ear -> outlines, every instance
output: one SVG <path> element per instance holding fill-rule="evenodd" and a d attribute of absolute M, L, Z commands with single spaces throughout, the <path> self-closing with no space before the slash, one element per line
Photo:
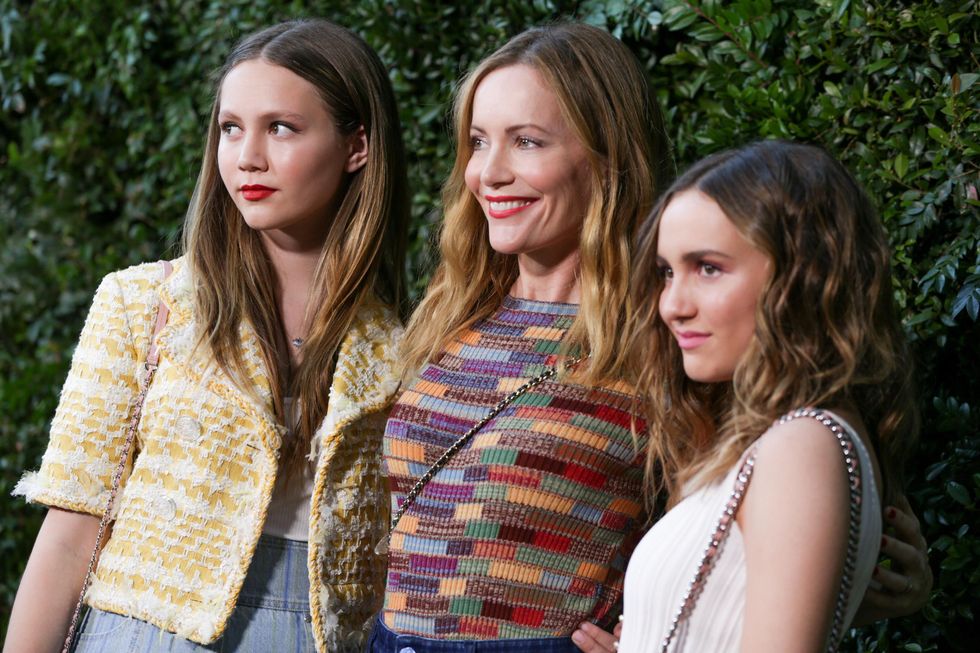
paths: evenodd
<path fill-rule="evenodd" d="M 360 125 L 348 138 L 348 156 L 345 168 L 345 172 L 352 173 L 360 169 L 366 164 L 368 157 L 368 142 L 363 125 Z"/>

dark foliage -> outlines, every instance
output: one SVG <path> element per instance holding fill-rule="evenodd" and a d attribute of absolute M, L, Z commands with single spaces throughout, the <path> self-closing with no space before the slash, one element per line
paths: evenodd
<path fill-rule="evenodd" d="M 210 93 L 209 74 L 240 35 L 284 18 L 315 15 L 331 18 L 363 34 L 387 63 L 401 106 L 413 191 L 409 273 L 416 296 L 425 285 L 431 241 L 439 219 L 439 188 L 454 151 L 446 121 L 454 83 L 472 63 L 527 26 L 569 15 L 605 27 L 624 40 L 644 62 L 666 112 L 680 167 L 718 149 L 768 136 L 822 143 L 853 170 L 877 202 L 893 242 L 897 297 L 917 353 L 924 414 L 923 440 L 910 471 L 909 493 L 931 546 L 936 589 L 922 614 L 856 631 L 844 648 L 856 651 L 975 651 L 972 635 L 980 590 L 980 455 L 978 383 L 980 290 L 980 174 L 979 2 L 963 0 L 833 0 L 635 1 L 508 0 L 454 4 L 405 0 L 349 2 L 265 0 L 0 0 L 0 373 L 0 638 L 17 584 L 43 512 L 8 497 L 22 470 L 36 468 L 46 442 L 46 431 L 91 294 L 103 274 L 128 264 L 172 255 L 199 163 Z"/>

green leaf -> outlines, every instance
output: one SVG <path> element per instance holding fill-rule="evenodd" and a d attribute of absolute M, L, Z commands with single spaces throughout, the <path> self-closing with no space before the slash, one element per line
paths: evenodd
<path fill-rule="evenodd" d="M 663 21 L 671 30 L 680 31 L 690 26 L 698 19 L 698 15 L 691 8 L 685 4 L 679 4 L 672 7 L 663 13 Z"/>
<path fill-rule="evenodd" d="M 977 321 L 980 310 L 980 286 L 972 285 L 965 285 L 957 294 L 952 307 L 951 313 L 954 318 L 965 309 L 973 320 Z"/>
<path fill-rule="evenodd" d="M 705 42 L 715 42 L 725 37 L 724 33 L 710 23 L 699 25 L 699 26 L 689 31 L 688 34 L 697 40 Z"/>
<path fill-rule="evenodd" d="M 930 125 L 927 131 L 930 137 L 934 140 L 944 145 L 948 144 L 948 137 L 945 131 L 944 131 L 939 127 L 935 125 Z"/>
<path fill-rule="evenodd" d="M 847 10 L 850 4 L 850 0 L 834 0 L 833 5 L 833 12 L 831 18 L 832 21 L 839 21 Z"/>
<path fill-rule="evenodd" d="M 962 93 L 972 87 L 980 77 L 980 74 L 976 73 L 965 73 L 957 75 L 959 82 L 957 93 Z"/>
<path fill-rule="evenodd" d="M 865 69 L 865 74 L 871 74 L 888 67 L 893 65 L 893 60 L 890 58 L 885 58 L 868 65 Z"/>
<path fill-rule="evenodd" d="M 904 178 L 908 169 L 909 159 L 904 153 L 900 153 L 895 157 L 894 164 L 895 173 L 899 179 Z"/>
<path fill-rule="evenodd" d="M 954 500 L 963 505 L 968 507 L 972 505 L 972 501 L 968 490 L 961 484 L 954 481 L 949 481 L 946 486 L 947 492 Z"/>

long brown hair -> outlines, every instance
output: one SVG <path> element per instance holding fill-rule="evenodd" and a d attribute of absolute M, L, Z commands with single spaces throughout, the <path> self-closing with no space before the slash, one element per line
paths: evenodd
<path fill-rule="evenodd" d="M 196 292 L 195 301 L 201 341 L 210 351 L 217 364 L 248 390 L 239 328 L 245 322 L 255 330 L 270 380 L 275 414 L 283 421 L 286 392 L 297 398 L 300 409 L 297 437 L 284 444 L 285 460 L 295 460 L 309 448 L 315 430 L 325 416 L 337 349 L 363 303 L 380 300 L 398 308 L 403 300 L 404 239 L 408 216 L 407 187 L 402 141 L 393 92 L 384 67 L 372 49 L 351 31 L 324 20 L 299 20 L 271 26 L 240 41 L 216 75 L 215 94 L 202 166 L 185 223 L 184 247 L 190 261 Z M 275 276 L 258 234 L 247 226 L 221 181 L 216 160 L 220 131 L 217 120 L 222 82 L 229 71 L 240 63 L 257 59 L 283 67 L 314 85 L 342 135 L 350 135 L 363 125 L 368 143 L 368 161 L 359 171 L 349 174 L 341 191 L 343 195 L 322 248 L 307 305 L 308 334 L 303 345 L 302 363 L 293 371 L 276 298 Z"/>
<path fill-rule="evenodd" d="M 638 61 L 622 43 L 599 28 L 577 23 L 563 23 L 525 30 L 488 57 L 463 79 L 454 106 L 454 128 L 457 148 L 454 166 L 442 193 L 446 213 L 439 242 L 441 260 L 424 297 L 408 325 L 404 347 L 408 374 L 436 356 L 456 333 L 499 307 L 518 275 L 516 256 L 497 254 L 490 246 L 485 215 L 465 183 L 464 173 L 473 150 L 469 140 L 474 94 L 479 83 L 493 70 L 520 64 L 534 68 L 554 91 L 564 118 L 588 152 L 591 175 L 591 197 L 583 224 L 580 245 L 581 308 L 565 340 L 566 348 L 592 354 L 589 369 L 591 378 L 619 379 L 614 363 L 622 338 L 633 239 L 640 220 L 651 208 L 658 191 L 668 182 L 673 168 L 661 113 Z"/>
<path fill-rule="evenodd" d="M 778 141 L 764 141 L 706 158 L 687 171 L 668 189 L 640 231 L 631 291 L 637 308 L 630 325 L 630 346 L 624 354 L 638 366 L 638 394 L 648 402 L 649 440 L 647 477 L 652 491 L 667 489 L 674 501 L 683 483 L 700 484 L 721 477 L 737 460 L 743 451 L 781 415 L 797 407 L 854 405 L 866 423 L 882 469 L 886 494 L 901 487 L 901 465 L 917 434 L 918 416 L 913 390 L 910 354 L 894 305 L 887 236 L 867 195 L 843 166 L 819 147 Z M 675 195 L 693 188 L 714 200 L 742 235 L 770 258 L 772 274 L 757 303 L 755 336 L 736 368 L 732 383 L 701 384 L 686 378 L 679 349 L 657 310 L 664 281 L 656 268 L 659 223 L 664 210 Z"/>

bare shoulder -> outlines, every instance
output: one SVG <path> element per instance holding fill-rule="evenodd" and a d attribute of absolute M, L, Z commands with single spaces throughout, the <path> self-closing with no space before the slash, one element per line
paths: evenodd
<path fill-rule="evenodd" d="M 745 500 L 744 520 L 750 522 L 757 518 L 767 521 L 771 515 L 778 513 L 792 522 L 811 522 L 840 521 L 847 514 L 848 494 L 848 479 L 840 445 L 834 433 L 825 425 L 814 419 L 801 418 L 774 425 L 757 443 L 753 478 Z"/>
<path fill-rule="evenodd" d="M 761 468 L 772 466 L 784 469 L 796 469 L 803 474 L 818 473 L 825 466 L 843 473 L 842 453 L 838 439 L 828 426 L 815 419 L 809 418 L 799 418 L 773 425 L 757 443 L 757 464 Z"/>

